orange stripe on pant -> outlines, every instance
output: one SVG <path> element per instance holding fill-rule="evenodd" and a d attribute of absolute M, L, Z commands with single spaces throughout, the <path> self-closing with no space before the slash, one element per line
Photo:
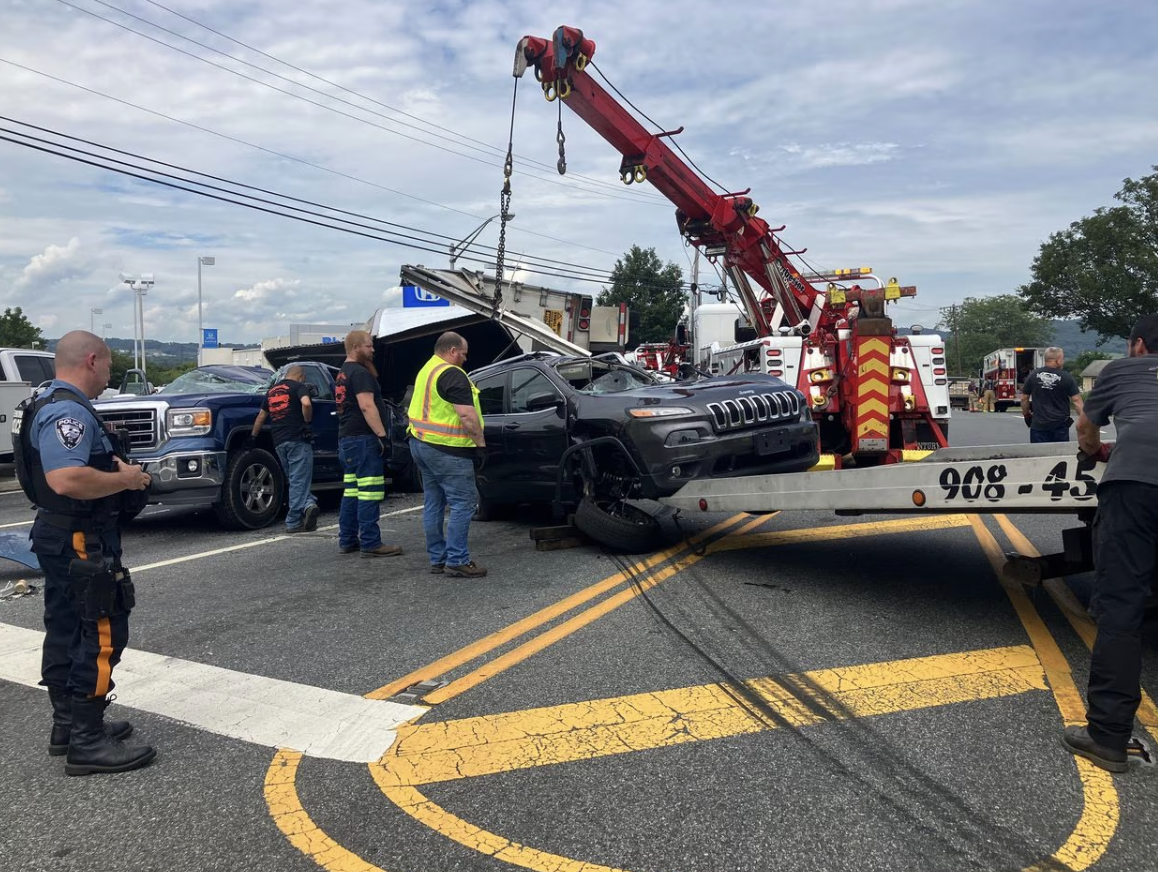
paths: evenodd
<path fill-rule="evenodd" d="M 113 652 L 111 621 L 106 616 L 97 620 L 99 651 L 96 663 L 97 671 L 97 679 L 93 697 L 104 697 L 109 691 L 112 668 L 110 662 Z M 85 537 L 83 531 L 73 531 L 73 548 L 79 559 L 88 560 Z"/>

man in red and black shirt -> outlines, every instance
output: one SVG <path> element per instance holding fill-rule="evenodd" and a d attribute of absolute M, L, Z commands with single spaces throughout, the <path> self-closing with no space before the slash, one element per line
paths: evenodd
<path fill-rule="evenodd" d="M 285 521 L 287 533 L 316 531 L 319 511 L 316 500 L 311 493 L 313 462 L 312 431 L 310 425 L 313 409 L 302 366 L 290 366 L 284 378 L 270 388 L 252 428 L 251 435 L 255 439 L 267 418 L 272 422 L 271 432 L 275 448 L 287 476 L 289 487 L 289 506 Z"/>
<path fill-rule="evenodd" d="M 372 340 L 368 331 L 356 330 L 347 334 L 344 341 L 347 357 L 338 375 L 335 396 L 339 413 L 339 459 L 344 471 L 344 488 L 339 517 L 339 548 L 342 554 L 360 551 L 363 557 L 396 556 L 402 553 L 400 546 L 383 544 L 379 525 L 380 505 L 385 496 L 385 458 L 390 446 L 385 422 L 386 418 L 378 376 L 373 360 L 374 352 Z"/>

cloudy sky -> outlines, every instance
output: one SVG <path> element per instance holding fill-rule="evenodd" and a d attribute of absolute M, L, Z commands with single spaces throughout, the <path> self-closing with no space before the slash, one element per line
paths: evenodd
<path fill-rule="evenodd" d="M 382 305 L 397 305 L 401 263 L 447 267 L 446 247 L 497 213 L 511 116 L 514 48 L 524 34 L 547 36 L 561 23 L 581 28 L 598 46 L 594 59 L 603 75 L 660 127 L 686 129 L 677 141 L 703 172 L 733 192 L 749 187 L 765 218 L 816 267 L 870 266 L 920 290 L 892 310 L 898 324 L 936 323 L 939 309 L 963 298 L 1013 292 L 1048 234 L 1110 202 L 1124 178 L 1145 176 L 1158 161 L 1158 5 L 1149 0 L 840 0 L 707 5 L 689 0 L 644 0 L 554 5 L 513 0 L 302 0 L 295 4 L 265 0 L 0 0 L 0 129 L 49 140 L 139 165 L 141 156 L 293 198 L 341 211 L 374 239 L 307 224 L 157 185 L 0 140 L 0 307 L 19 306 L 51 338 L 91 324 L 109 336 L 133 336 L 133 294 L 119 274 L 155 274 L 145 305 L 148 338 L 197 341 L 197 258 L 217 258 L 203 273 L 203 321 L 226 341 L 249 342 L 289 332 L 289 323 L 358 323 Z M 564 107 L 567 177 L 555 172 L 557 111 L 528 76 L 517 91 L 508 257 L 574 275 L 605 276 L 631 244 L 642 245 L 691 271 L 668 204 L 650 187 L 618 183 L 619 155 Z M 528 281 L 597 293 L 601 284 L 539 273 Z M 498 221 L 478 235 L 478 258 L 493 260 Z M 58 134 L 137 155 L 113 154 Z"/>

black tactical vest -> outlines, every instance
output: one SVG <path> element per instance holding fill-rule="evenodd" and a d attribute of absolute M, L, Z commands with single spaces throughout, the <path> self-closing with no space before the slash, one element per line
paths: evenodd
<path fill-rule="evenodd" d="M 94 527 L 107 527 L 115 525 L 121 504 L 121 494 L 116 494 L 93 500 L 78 500 L 57 494 L 48 484 L 38 448 L 31 444 L 32 424 L 36 416 L 46 405 L 61 400 L 73 400 L 86 408 L 99 433 L 105 433 L 103 425 L 88 401 L 74 390 L 59 387 L 51 392 L 45 392 L 38 398 L 28 398 L 17 406 L 13 424 L 13 445 L 15 468 L 18 480 L 26 495 L 38 510 L 41 517 L 56 525 L 78 530 Z M 104 440 L 96 439 L 87 466 L 103 471 L 114 471 L 113 453 L 104 449 Z"/>

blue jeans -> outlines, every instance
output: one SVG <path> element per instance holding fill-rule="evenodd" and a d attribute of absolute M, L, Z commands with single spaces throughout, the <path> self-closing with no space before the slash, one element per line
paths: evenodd
<path fill-rule="evenodd" d="M 1030 443 L 1066 442 L 1070 441 L 1070 428 L 1068 424 L 1063 424 L 1047 429 L 1031 428 L 1030 433 Z"/>
<path fill-rule="evenodd" d="M 384 498 L 384 466 L 379 439 L 373 435 L 342 437 L 339 441 L 339 459 L 344 471 L 344 487 L 339 516 L 339 547 L 347 548 L 357 545 L 364 551 L 375 549 L 382 544 L 379 522 L 381 502 Z"/>
<path fill-rule="evenodd" d="M 424 494 L 423 526 L 430 563 L 460 566 L 471 563 L 468 546 L 469 526 L 478 502 L 474 465 L 472 459 L 453 456 L 412 437 L 409 441 L 412 458 L 422 474 Z M 444 512 L 448 505 L 450 510 L 444 533 Z"/>
<path fill-rule="evenodd" d="M 295 440 L 281 443 L 276 446 L 276 451 L 287 477 L 289 488 L 289 506 L 285 521 L 286 530 L 295 530 L 302 527 L 304 513 L 307 506 L 316 501 L 310 492 L 312 484 L 313 458 L 313 449 L 310 443 Z"/>

